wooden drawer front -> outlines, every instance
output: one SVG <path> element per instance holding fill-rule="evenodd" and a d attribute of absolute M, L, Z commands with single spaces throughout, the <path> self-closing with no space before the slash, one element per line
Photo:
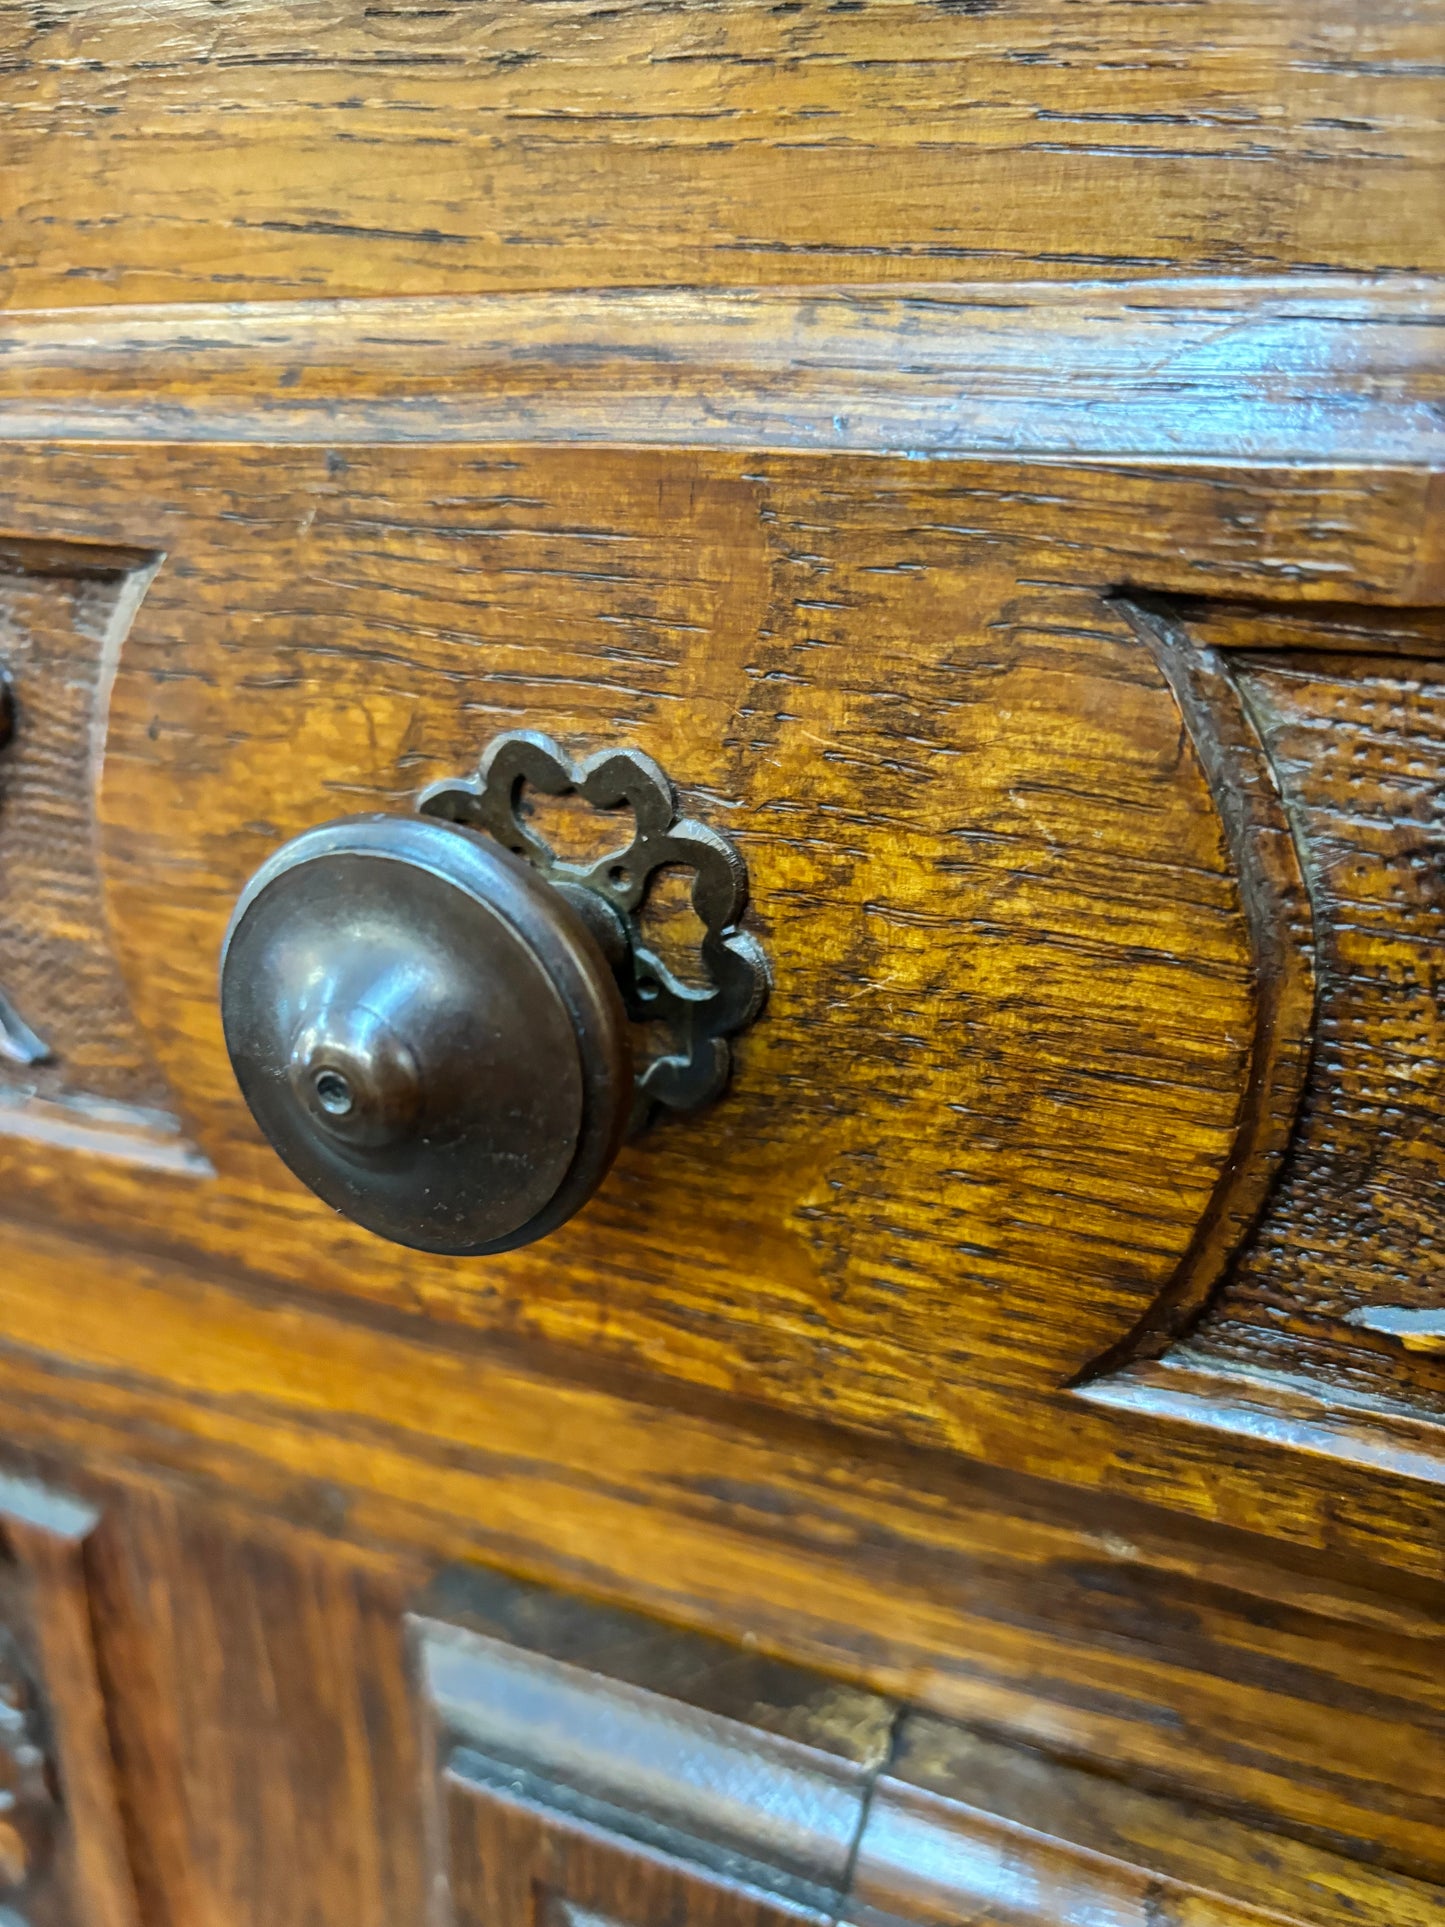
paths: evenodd
<path fill-rule="evenodd" d="M 0 934 L 0 985 L 49 1055 L 0 1065 L 0 1172 L 15 1213 L 139 1243 L 207 1273 L 445 1329 L 544 1344 L 554 1367 L 607 1368 L 1051 1474 L 1066 1436 L 1099 1480 L 1130 1460 L 1148 1414 L 1151 1497 L 1213 1509 L 1169 1440 L 1201 1420 L 1279 1452 L 1281 1410 L 1309 1448 L 1377 1467 L 1384 1439 L 1433 1481 L 1440 1409 L 1428 1251 L 1444 1231 L 1432 1074 L 1437 670 L 1444 653 L 1435 431 L 1380 416 L 1392 461 L 1367 469 L 1357 443 L 1380 381 L 1426 404 L 1437 375 L 1409 359 L 1425 292 L 1309 321 L 1295 299 L 1226 334 L 1247 425 L 1203 415 L 1189 460 L 1138 459 L 1141 397 L 1102 355 L 1098 315 L 1029 293 L 1013 335 L 941 300 L 687 297 L 581 301 L 573 340 L 557 303 L 418 304 L 435 369 L 380 310 L 308 314 L 270 334 L 257 317 L 152 320 L 100 350 L 77 324 L 51 320 L 21 342 L 0 479 L 17 714 L 0 834 L 15 911 Z M 773 976 L 763 1020 L 740 1037 L 724 1101 L 629 1144 L 594 1202 L 544 1242 L 482 1261 L 427 1256 L 382 1242 L 336 1216 L 288 1176 L 241 1103 L 220 1034 L 215 965 L 229 913 L 249 875 L 287 837 L 340 814 L 412 812 L 427 784 L 465 776 L 500 731 L 541 730 L 570 757 L 634 748 L 670 774 L 685 809 L 733 839 L 751 876 L 746 924 Z M 1047 336 L 1094 401 L 1049 453 L 1044 410 L 1014 400 L 1007 367 Z M 1284 459 L 1325 322 L 1342 375 L 1329 401 L 1337 468 Z M 1170 326 L 1211 367 L 1218 297 L 1184 289 L 1164 302 Z M 675 891 L 659 891 L 648 927 L 681 974 L 698 967 L 695 932 Z M 1144 365 L 1157 323 L 1110 295 L 1108 351 Z M 46 782 L 60 720 L 98 746 L 92 779 Z M 56 961 L 68 943 L 95 1027 L 88 1033 Z M 949 410 L 974 357 L 966 433 Z M 192 385 L 159 411 L 146 380 Z M 579 826 L 532 799 L 549 835 Z M 952 437 L 1014 445 L 969 456 Z M 1366 1223 L 1364 1267 L 1344 1248 Z"/>
<path fill-rule="evenodd" d="M 197 1217 L 194 1180 L 155 1168 L 130 1181 L 119 1166 L 83 1180 L 103 1218 L 108 1188 L 151 1225 L 256 1274 L 560 1341 L 679 1376 L 941 1439 L 971 1385 L 1046 1387 L 1072 1377 L 1134 1329 L 1175 1274 L 1237 1148 L 1258 1018 L 1258 992 L 1236 855 L 1151 643 L 1089 585 L 1053 581 L 1060 560 L 997 477 L 917 481 L 873 467 L 782 463 L 764 480 L 729 458 L 521 449 L 482 455 L 266 453 L 264 531 L 244 528 L 244 475 L 233 474 L 217 521 L 214 457 L 160 456 L 168 498 L 185 521 L 128 637 L 113 697 L 100 804 L 113 929 L 139 1018 L 218 1175 Z M 631 1150 L 583 1218 L 537 1247 L 482 1262 L 406 1255 L 336 1221 L 257 1140 L 219 1039 L 214 972 L 221 932 L 245 878 L 284 837 L 343 811 L 407 810 L 425 783 L 467 770 L 498 728 L 537 726 L 577 752 L 636 745 L 675 776 L 693 812 L 727 827 L 750 864 L 753 924 L 775 977 L 766 1019 L 739 1043 L 733 1092 L 700 1121 L 661 1125 Z"/>

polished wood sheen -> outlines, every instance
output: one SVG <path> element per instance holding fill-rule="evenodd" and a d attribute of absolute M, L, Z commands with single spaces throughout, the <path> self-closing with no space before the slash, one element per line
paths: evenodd
<path fill-rule="evenodd" d="M 260 0 L 218 11 L 205 0 L 124 4 L 10 12 L 6 170 L 18 219 L 3 286 L 13 306 L 459 292 L 496 288 L 1163 276 L 1185 272 L 1440 271 L 1438 19 L 1420 0 L 1217 0 L 1182 10 L 1170 0 L 1105 0 L 1084 10 L 1059 0 L 731 0 L 702 12 L 681 0 L 658 6 L 406 4 L 340 8 Z"/>
<path fill-rule="evenodd" d="M 65 3 L 0 10 L 0 1671 L 0 1902 L 33 1927 L 896 1927 L 1432 1927 L 1445 1896 L 1445 1163 L 1439 951 L 1445 906 L 1445 261 L 1441 241 L 1445 21 L 1424 0 L 1100 0 L 353 5 Z M 507 791 L 519 860 L 605 880 L 684 1009 L 747 960 L 704 1109 L 646 1101 L 597 1194 L 539 1242 L 478 1258 L 381 1241 L 313 1196 L 258 1131 L 227 1056 L 217 972 L 235 902 L 272 852 L 336 819 L 481 821 L 479 758 L 518 731 L 547 750 Z M 730 852 L 721 916 L 681 842 L 645 878 L 626 867 L 647 826 L 583 775 L 623 750 L 656 770 L 678 824 Z M 608 1061 L 667 1083 L 668 1045 L 622 969 L 629 1020 Z M 566 1080 L 548 1079 L 539 1158 L 569 1161 Z"/>

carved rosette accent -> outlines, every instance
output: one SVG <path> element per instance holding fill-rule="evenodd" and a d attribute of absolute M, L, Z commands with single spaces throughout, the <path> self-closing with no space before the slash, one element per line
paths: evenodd
<path fill-rule="evenodd" d="M 50 1858 L 57 1813 L 38 1691 L 10 1629 L 0 1626 L 0 1897 L 6 1902 L 22 1902 Z"/>
<path fill-rule="evenodd" d="M 659 766 L 642 752 L 604 750 L 576 764 L 546 735 L 523 730 L 500 735 L 487 747 L 474 778 L 438 783 L 425 792 L 417 806 L 425 814 L 486 832 L 563 890 L 586 889 L 602 899 L 626 922 L 630 943 L 618 977 L 630 1019 L 663 1026 L 672 1045 L 639 1073 L 634 1128 L 644 1126 L 658 1106 L 689 1113 L 717 1099 L 729 1079 L 732 1037 L 757 1017 L 768 991 L 767 967 L 757 940 L 738 926 L 747 902 L 747 872 L 739 853 L 724 835 L 692 817 L 679 815 L 673 786 Z M 631 810 L 635 827 L 630 842 L 587 864 L 573 864 L 560 857 L 521 812 L 522 795 L 527 786 L 553 797 L 574 793 L 599 811 Z M 692 871 L 691 904 L 704 929 L 699 956 L 708 981 L 701 989 L 682 982 L 646 940 L 642 918 L 653 879 L 668 866 Z"/>

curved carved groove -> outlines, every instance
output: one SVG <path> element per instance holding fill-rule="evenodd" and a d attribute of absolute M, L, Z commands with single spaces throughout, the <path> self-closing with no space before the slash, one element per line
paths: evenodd
<path fill-rule="evenodd" d="M 94 781 L 102 760 L 110 685 L 125 636 L 160 560 L 155 555 L 68 541 L 45 542 L 0 536 L 0 624 L 7 660 L 0 672 L 0 1124 L 0 1133 L 201 1175 L 211 1168 L 189 1139 L 170 1089 L 138 1028 L 113 954 L 95 844 Z"/>
<path fill-rule="evenodd" d="M 1316 996 L 1313 913 L 1292 829 L 1265 749 L 1242 693 L 1221 652 L 1193 640 L 1166 609 L 1138 598 L 1120 597 L 1117 604 L 1149 648 L 1170 685 L 1220 816 L 1238 880 L 1257 986 L 1255 1029 L 1233 1146 L 1191 1242 L 1170 1283 L 1126 1336 L 1086 1367 L 1073 1383 L 1086 1383 L 1136 1358 L 1156 1356 L 1195 1323 L 1235 1254 L 1261 1217 L 1293 1132 L 1309 1066 Z"/>
<path fill-rule="evenodd" d="M 49 1047 L 25 1022 L 8 998 L 0 990 L 0 1058 L 21 1066 L 30 1066 L 46 1062 L 52 1057 Z"/>
<path fill-rule="evenodd" d="M 46 1061 L 50 1055 L 49 1047 L 26 1023 L 0 988 L 0 1057 L 19 1065 L 31 1065 Z M 6 671 L 0 666 L 0 751 L 4 751 L 13 740 L 15 729 L 15 707 L 12 683 Z"/>

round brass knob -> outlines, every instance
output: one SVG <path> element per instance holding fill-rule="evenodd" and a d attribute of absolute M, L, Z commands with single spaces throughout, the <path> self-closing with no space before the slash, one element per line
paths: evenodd
<path fill-rule="evenodd" d="M 242 1093 L 259 1125 L 290 1169 L 330 1205 L 379 1235 L 418 1249 L 450 1254 L 496 1253 L 542 1237 L 580 1209 L 606 1175 L 628 1123 L 634 1084 L 627 1018 L 608 951 L 624 944 L 605 904 L 585 902 L 472 829 L 426 817 L 365 816 L 310 829 L 278 850 L 245 887 L 221 953 L 221 1006 L 226 1043 Z"/>

